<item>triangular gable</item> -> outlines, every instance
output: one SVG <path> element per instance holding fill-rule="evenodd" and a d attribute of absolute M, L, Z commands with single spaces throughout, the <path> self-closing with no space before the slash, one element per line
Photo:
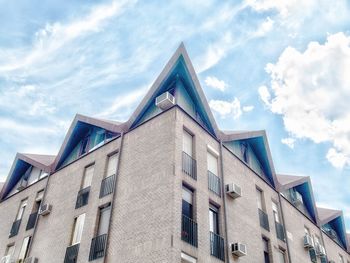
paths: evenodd
<path fill-rule="evenodd" d="M 182 43 L 171 58 L 146 95 L 126 124 L 127 130 L 131 129 L 141 123 L 146 119 L 156 115 L 161 112 L 161 111 L 154 106 L 156 97 L 169 90 L 175 87 L 182 98 L 175 102 L 188 113 L 192 115 L 188 110 L 187 104 L 193 103 L 195 110 L 198 115 L 192 116 L 204 126 L 209 132 L 215 136 L 217 136 L 218 128 L 200 84 L 192 64 L 183 43 Z"/>
<path fill-rule="evenodd" d="M 318 218 L 316 206 L 314 197 L 312 187 L 311 181 L 309 176 L 302 176 L 282 175 L 277 175 L 277 178 L 279 186 L 279 191 L 282 192 L 286 191 L 292 188 L 295 188 L 302 196 L 304 205 L 308 211 L 309 215 L 311 216 L 315 223 L 317 223 Z"/>
<path fill-rule="evenodd" d="M 265 130 L 259 131 L 251 131 L 243 132 L 245 131 L 225 132 L 221 132 L 220 138 L 226 147 L 230 148 L 229 144 L 235 141 L 243 141 L 248 143 L 253 149 L 255 154 L 263 168 L 268 180 L 268 183 L 272 185 L 273 187 L 277 187 L 277 180 L 275 171 L 270 150 Z"/>
<path fill-rule="evenodd" d="M 56 157 L 51 155 L 47 155 L 27 154 L 17 153 L 14 161 L 11 168 L 8 176 L 1 190 L 0 195 L 1 200 L 5 198 L 12 190 L 23 177 L 25 173 L 28 169 L 31 166 L 35 167 L 47 173 L 51 173 L 51 165 Z"/>
<path fill-rule="evenodd" d="M 341 244 L 346 250 L 348 247 L 348 243 L 346 230 L 343 216 L 343 212 L 340 210 L 336 210 L 318 207 L 317 209 L 319 218 L 319 224 L 325 231 L 326 227 L 331 227 L 331 228 L 336 231 L 337 234 L 340 240 Z"/>
<path fill-rule="evenodd" d="M 53 171 L 57 170 L 63 163 L 77 144 L 88 131 L 92 128 L 96 127 L 112 133 L 112 134 L 117 135 L 122 132 L 122 125 L 121 123 L 105 120 L 90 117 L 77 114 L 74 119 L 67 133 L 63 143 L 61 147 L 53 165 Z"/>

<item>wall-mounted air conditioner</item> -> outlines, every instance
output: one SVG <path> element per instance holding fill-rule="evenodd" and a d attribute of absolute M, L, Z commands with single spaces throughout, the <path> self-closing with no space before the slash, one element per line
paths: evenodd
<path fill-rule="evenodd" d="M 241 187 L 240 187 L 237 185 L 233 183 L 229 184 L 227 184 L 226 187 L 226 193 L 233 198 L 237 198 L 242 196 L 242 192 Z"/>
<path fill-rule="evenodd" d="M 24 263 L 38 263 L 38 259 L 34 257 L 29 257 L 25 259 Z"/>
<path fill-rule="evenodd" d="M 312 237 L 308 234 L 307 233 L 304 237 L 304 248 L 314 248 L 314 242 Z"/>
<path fill-rule="evenodd" d="M 168 109 L 174 105 L 175 105 L 175 100 L 174 96 L 167 91 L 167 92 L 164 93 L 160 95 L 156 98 L 156 103 L 155 101 L 156 106 L 163 110 L 164 110 Z"/>
<path fill-rule="evenodd" d="M 231 249 L 231 253 L 236 256 L 239 257 L 247 255 L 247 250 L 246 245 L 238 242 L 239 243 L 233 243 L 230 245 Z"/>
<path fill-rule="evenodd" d="M 15 263 L 15 259 L 10 255 L 8 255 L 3 257 L 2 257 L 0 261 L 0 263 Z"/>
<path fill-rule="evenodd" d="M 18 191 L 20 191 L 27 187 L 28 183 L 28 181 L 26 180 L 21 180 L 17 188 Z"/>
<path fill-rule="evenodd" d="M 39 214 L 43 216 L 47 215 L 51 212 L 52 208 L 53 207 L 49 204 L 43 204 L 40 209 L 40 210 Z"/>
<path fill-rule="evenodd" d="M 325 248 L 320 244 L 318 243 L 317 242 L 315 246 L 316 254 L 317 256 L 321 257 L 326 256 Z"/>

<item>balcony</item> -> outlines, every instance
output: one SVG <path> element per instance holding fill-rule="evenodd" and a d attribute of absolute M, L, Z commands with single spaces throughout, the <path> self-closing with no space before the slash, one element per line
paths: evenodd
<path fill-rule="evenodd" d="M 195 247 L 198 247 L 197 228 L 197 223 L 192 219 L 184 215 L 182 215 L 182 226 L 181 239 L 186 242 Z"/>
<path fill-rule="evenodd" d="M 225 260 L 224 249 L 224 239 L 220 236 L 212 232 L 210 232 L 210 254 L 215 257 L 223 261 Z"/>
<path fill-rule="evenodd" d="M 26 228 L 26 230 L 30 230 L 31 229 L 35 227 L 33 226 L 35 226 L 38 215 L 38 210 L 37 212 L 30 214 Z"/>
<path fill-rule="evenodd" d="M 209 171 L 208 172 L 208 186 L 209 190 L 210 190 L 219 196 L 221 196 L 221 181 L 219 177 L 213 173 Z"/>
<path fill-rule="evenodd" d="M 265 230 L 270 231 L 269 224 L 268 216 L 265 212 L 260 209 L 258 209 L 259 214 L 260 226 L 265 229 Z"/>
<path fill-rule="evenodd" d="M 105 253 L 106 244 L 107 240 L 107 234 L 103 234 L 92 239 L 90 250 L 89 259 L 89 261 L 97 260 L 96 259 L 104 257 Z"/>
<path fill-rule="evenodd" d="M 101 183 L 100 194 L 99 198 L 100 197 L 101 198 L 110 194 L 113 193 L 115 185 L 116 177 L 115 173 L 114 175 L 104 178 Z"/>
<path fill-rule="evenodd" d="M 77 261 L 78 254 L 79 250 L 79 245 L 81 244 L 77 244 L 75 245 L 74 245 L 67 247 L 65 256 L 64 263 L 76 263 Z"/>
<path fill-rule="evenodd" d="M 17 235 L 20 227 L 21 221 L 21 219 L 14 221 L 12 225 L 9 237 L 10 238 Z"/>
<path fill-rule="evenodd" d="M 191 156 L 184 152 L 182 154 L 182 171 L 186 174 L 193 178 L 195 180 L 197 180 L 196 161 L 196 160 L 191 157 Z"/>
<path fill-rule="evenodd" d="M 80 190 L 78 193 L 76 202 L 75 209 L 79 208 L 88 204 L 89 195 L 90 191 L 90 187 L 86 187 L 86 188 Z"/>
<path fill-rule="evenodd" d="M 285 236 L 284 229 L 283 225 L 278 222 L 275 221 L 275 225 L 277 238 L 285 242 Z"/>

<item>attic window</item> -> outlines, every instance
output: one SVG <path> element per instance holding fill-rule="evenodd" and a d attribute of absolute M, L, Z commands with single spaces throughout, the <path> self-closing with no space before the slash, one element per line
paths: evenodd
<path fill-rule="evenodd" d="M 246 142 L 242 142 L 240 145 L 241 149 L 241 155 L 244 161 L 244 162 L 249 163 L 248 147 L 248 144 Z"/>

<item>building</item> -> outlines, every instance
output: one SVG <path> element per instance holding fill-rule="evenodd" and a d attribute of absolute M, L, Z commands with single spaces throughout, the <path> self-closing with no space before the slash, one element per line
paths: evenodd
<path fill-rule="evenodd" d="M 145 97 L 127 122 L 121 123 L 77 115 L 71 125 L 57 156 L 26 154 L 17 154 L 5 183 L 0 191 L 0 254 L 3 262 L 49 263 L 98 262 L 128 263 L 167 262 L 247 262 L 291 262 L 295 263 L 320 262 L 350 262 L 349 245 L 342 212 L 316 207 L 310 177 L 276 175 L 265 131 L 242 131 L 223 132 L 218 129 L 184 46 L 180 45 Z"/>

